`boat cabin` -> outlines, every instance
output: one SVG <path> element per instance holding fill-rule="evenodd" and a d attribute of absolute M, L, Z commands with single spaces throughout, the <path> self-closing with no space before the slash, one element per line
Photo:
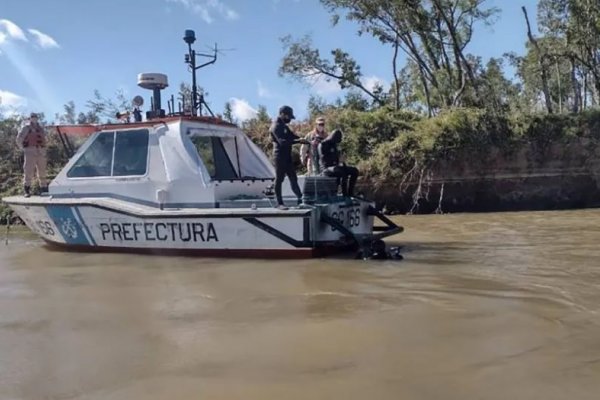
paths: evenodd
<path fill-rule="evenodd" d="M 83 144 L 50 185 L 49 194 L 54 197 L 110 197 L 160 207 L 183 207 L 208 208 L 221 207 L 230 202 L 243 199 L 250 200 L 265 200 L 265 192 L 274 182 L 274 169 L 268 157 L 236 126 L 211 117 L 176 116 L 150 120 L 145 122 L 96 126 L 97 131 Z"/>

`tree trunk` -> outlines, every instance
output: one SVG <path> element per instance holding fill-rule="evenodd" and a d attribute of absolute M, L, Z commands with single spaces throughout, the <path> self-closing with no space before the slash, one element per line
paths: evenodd
<path fill-rule="evenodd" d="M 596 100 L 598 100 L 598 95 L 600 95 L 600 71 L 597 64 L 595 63 L 594 67 L 591 71 L 593 81 L 592 90 L 593 94 L 592 98 L 594 101 L 594 105 L 596 105 L 595 99 Z"/>
<path fill-rule="evenodd" d="M 557 60 L 555 58 L 555 63 L 558 87 L 558 112 L 562 114 L 562 85 L 560 71 L 559 64 Z"/>
<path fill-rule="evenodd" d="M 430 90 L 429 92 L 428 82 L 424 74 L 421 70 L 421 68 L 419 65 L 421 84 L 422 82 L 424 92 L 425 94 L 428 112 L 428 117 L 432 117 L 433 116 L 433 112 L 431 103 Z"/>
<path fill-rule="evenodd" d="M 445 47 L 443 44 L 444 40 L 444 35 L 442 29 L 441 21 L 438 17 L 436 20 L 436 26 L 437 30 L 438 38 L 441 44 L 440 48 L 443 59 L 442 57 L 444 67 L 448 76 L 449 82 L 451 86 L 454 86 L 454 75 L 451 67 L 451 63 Z"/>
<path fill-rule="evenodd" d="M 455 88 L 455 93 L 452 100 L 453 105 L 456 105 L 460 99 L 466 87 L 466 78 L 464 75 L 463 66 L 470 83 L 474 90 L 478 101 L 480 101 L 479 90 L 475 76 L 473 71 L 461 48 L 459 41 L 459 36 L 457 32 L 457 27 L 455 23 L 453 14 L 449 16 L 445 14 L 442 6 L 439 2 L 439 0 L 434 0 L 434 5 L 437 9 L 439 14 L 443 20 L 450 35 L 451 43 L 455 58 L 455 66 L 459 73 L 457 82 L 460 86 Z M 464 46 L 467 43 L 463 43 Z"/>
<path fill-rule="evenodd" d="M 537 41 L 531 32 L 531 28 L 526 8 L 523 5 L 522 10 L 526 20 L 528 37 L 530 41 L 536 50 L 538 57 L 538 62 L 540 66 L 541 70 L 542 88 L 544 96 L 546 106 L 548 113 L 552 114 L 553 112 L 552 102 L 549 89 L 548 82 L 548 73 L 546 63 L 546 56 L 542 52 Z"/>
<path fill-rule="evenodd" d="M 581 95 L 580 90 L 579 83 L 577 79 L 577 69 L 574 58 L 572 57 L 570 58 L 571 68 L 571 76 L 573 95 L 573 100 L 572 113 L 578 113 L 580 109 L 580 103 Z"/>
<path fill-rule="evenodd" d="M 585 73 L 583 79 L 584 79 L 583 98 L 583 108 L 584 110 L 587 109 L 588 99 L 588 86 L 587 73 Z"/>
<path fill-rule="evenodd" d="M 396 37 L 396 41 L 394 43 L 393 67 L 394 87 L 395 102 L 394 103 L 396 111 L 400 109 L 400 94 L 399 79 L 397 69 L 397 61 L 399 45 L 399 39 L 400 38 Z"/>

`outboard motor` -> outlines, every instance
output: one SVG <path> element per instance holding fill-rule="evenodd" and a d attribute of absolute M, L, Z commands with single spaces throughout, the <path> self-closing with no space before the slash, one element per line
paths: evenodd
<path fill-rule="evenodd" d="M 357 259 L 370 260 L 402 260 L 403 256 L 400 254 L 401 246 L 394 247 L 390 247 L 388 250 L 384 241 L 380 239 L 373 241 L 362 248 L 357 254 L 355 258 Z"/>

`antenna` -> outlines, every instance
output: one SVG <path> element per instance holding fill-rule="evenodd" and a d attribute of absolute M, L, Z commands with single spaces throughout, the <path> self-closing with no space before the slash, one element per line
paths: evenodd
<path fill-rule="evenodd" d="M 140 108 L 143 105 L 144 101 L 142 96 L 136 95 L 132 100 L 132 104 L 134 107 L 133 113 L 135 122 L 140 122 L 142 121 L 142 117 L 141 113 Z"/>
<path fill-rule="evenodd" d="M 142 106 L 144 102 L 143 97 L 138 95 L 132 99 L 132 103 L 134 107 L 138 108 Z"/>
<path fill-rule="evenodd" d="M 138 75 L 138 86 L 153 91 L 152 102 L 152 108 L 150 112 L 148 112 L 146 118 L 149 119 L 165 116 L 165 112 L 161 107 L 161 90 L 168 87 L 168 80 L 166 75 L 158 73 L 142 73 Z"/>
<path fill-rule="evenodd" d="M 197 88 L 196 71 L 211 64 L 215 63 L 217 59 L 218 50 L 216 42 L 212 54 L 198 53 L 192 48 L 192 44 L 196 41 L 195 32 L 192 30 L 185 30 L 184 36 L 183 38 L 184 42 L 188 44 L 188 54 L 185 54 L 185 63 L 189 65 L 192 73 L 192 115 L 196 116 L 198 111 L 201 116 L 202 114 L 202 105 L 204 105 L 213 117 L 214 115 L 206 103 L 203 94 L 199 94 Z M 200 57 L 209 58 L 210 60 L 200 65 L 196 66 L 196 57 Z"/>
<path fill-rule="evenodd" d="M 236 51 L 238 49 L 234 48 L 218 48 L 217 50 L 217 54 L 220 55 L 225 56 L 226 54 L 226 52 Z M 205 48 L 211 51 L 215 51 L 215 47 L 213 47 L 206 45 Z"/>

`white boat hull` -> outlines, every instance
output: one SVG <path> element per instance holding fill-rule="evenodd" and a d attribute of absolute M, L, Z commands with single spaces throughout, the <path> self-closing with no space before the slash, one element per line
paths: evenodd
<path fill-rule="evenodd" d="M 79 250 L 129 251 L 158 253 L 193 254 L 216 256 L 257 256 L 308 257 L 320 255 L 331 251 L 358 245 L 361 239 L 372 237 L 374 218 L 370 213 L 371 203 L 356 199 L 349 203 L 338 203 L 285 210 L 267 208 L 161 209 L 108 198 L 56 199 L 49 197 L 36 197 L 26 198 L 17 196 L 3 199 L 15 211 L 28 227 L 48 243 Z M 333 225 L 323 221 L 335 219 Z"/>

